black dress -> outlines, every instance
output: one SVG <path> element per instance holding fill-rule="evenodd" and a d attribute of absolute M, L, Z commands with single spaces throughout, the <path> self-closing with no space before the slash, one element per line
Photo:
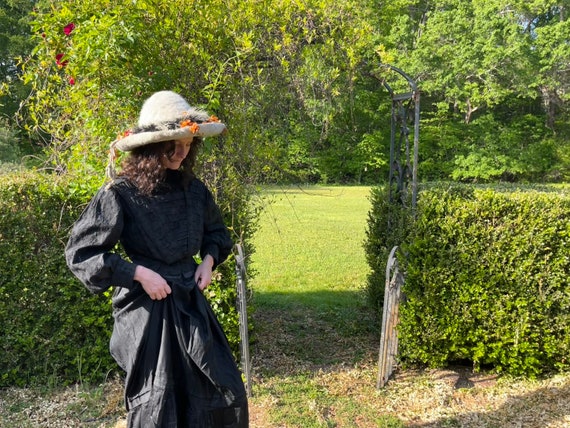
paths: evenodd
<path fill-rule="evenodd" d="M 199 252 L 203 258 L 209 253 L 218 265 L 228 257 L 233 245 L 218 208 L 210 192 L 201 181 L 194 179 L 187 185 L 182 185 L 180 172 L 169 170 L 167 182 L 150 197 L 141 195 L 135 186 L 122 178 L 100 189 L 75 224 L 66 248 L 66 257 L 69 268 L 93 293 L 100 293 L 114 285 L 113 304 L 114 327 L 110 345 L 111 354 L 126 373 L 125 393 L 129 427 L 248 427 L 247 399 L 244 385 L 225 336 L 209 305 L 194 281 L 194 273 L 197 266 L 193 256 Z M 164 277 L 172 288 L 172 293 L 164 300 L 152 300 L 133 278 L 135 269 L 138 264 L 154 270 Z M 114 250 L 119 241 L 130 261 L 122 257 Z"/>

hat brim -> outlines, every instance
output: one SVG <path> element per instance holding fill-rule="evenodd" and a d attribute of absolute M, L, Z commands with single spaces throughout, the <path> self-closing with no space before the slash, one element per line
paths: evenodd
<path fill-rule="evenodd" d="M 188 138 L 199 137 L 205 138 L 219 135 L 226 130 L 226 126 L 220 122 L 207 123 L 199 124 L 199 128 L 195 133 L 191 131 L 191 128 L 187 126 L 174 129 L 167 129 L 154 131 L 134 133 L 122 138 L 116 142 L 115 147 L 122 151 L 130 151 L 134 149 L 146 145 L 166 141 L 176 140 Z"/>

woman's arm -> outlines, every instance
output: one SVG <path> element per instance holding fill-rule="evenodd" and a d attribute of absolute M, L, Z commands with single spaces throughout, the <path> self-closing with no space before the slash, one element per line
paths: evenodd
<path fill-rule="evenodd" d="M 65 251 L 65 255 L 68 266 L 77 278 L 93 293 L 101 293 L 113 285 L 131 288 L 133 284 L 136 266 L 125 260 L 113 251 L 120 238 L 123 228 L 123 211 L 117 194 L 110 188 L 102 188 L 93 198 L 73 226 Z"/>
<path fill-rule="evenodd" d="M 208 254 L 204 258 L 199 266 L 197 267 L 194 278 L 197 285 L 201 291 L 202 291 L 209 286 L 212 280 L 212 275 L 213 269 L 215 262 L 214 258 Z"/>
<path fill-rule="evenodd" d="M 212 257 L 212 269 L 226 260 L 233 248 L 233 243 L 228 230 L 224 223 L 221 212 L 214 200 L 210 191 L 206 188 L 206 195 L 205 204 L 203 238 L 200 253 L 202 260 L 205 260 L 208 255 Z"/>

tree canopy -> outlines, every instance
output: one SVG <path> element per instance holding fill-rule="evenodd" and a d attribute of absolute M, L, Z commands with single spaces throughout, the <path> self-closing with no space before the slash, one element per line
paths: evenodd
<path fill-rule="evenodd" d="M 527 0 L 395 0 L 388 3 L 371 0 L 258 0 L 247 2 L 229 0 L 161 2 L 150 0 L 25 1 L 2 1 L 2 13 L 17 3 L 35 6 L 31 16 L 22 15 L 20 33 L 31 32 L 32 48 L 22 62 L 11 61 L 13 77 L 24 71 L 26 109 L 18 123 L 25 124 L 31 138 L 44 141 L 46 159 L 55 170 L 71 172 L 97 168 L 106 161 L 106 149 L 117 133 L 134 124 L 142 101 L 155 90 L 173 89 L 225 120 L 231 131 L 220 154 L 241 177 L 254 181 L 380 182 L 388 176 L 390 99 L 381 82 L 391 78 L 383 64 L 393 64 L 415 79 L 422 93 L 420 140 L 420 178 L 474 181 L 509 180 L 567 180 L 570 175 L 568 90 L 570 66 L 569 1 Z M 6 20 L 0 20 L 0 34 L 15 36 Z M 204 156 L 214 157 L 215 146 Z M 30 29 L 22 23 L 32 21 Z M 18 46 L 14 38 L 8 45 Z"/>

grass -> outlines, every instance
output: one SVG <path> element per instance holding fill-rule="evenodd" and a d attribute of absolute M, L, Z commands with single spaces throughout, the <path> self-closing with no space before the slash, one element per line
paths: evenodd
<path fill-rule="evenodd" d="M 256 251 L 251 260 L 256 275 L 250 284 L 254 291 L 255 321 L 254 365 L 256 372 L 252 405 L 252 422 L 254 426 L 320 427 L 335 426 L 356 426 L 365 422 L 380 427 L 402 426 L 396 417 L 379 415 L 375 408 L 366 405 L 361 397 L 343 393 L 343 388 L 361 389 L 362 379 L 353 379 L 354 370 L 366 376 L 366 395 L 375 396 L 374 371 L 363 367 L 375 358 L 378 324 L 375 315 L 365 307 L 365 287 L 369 270 L 363 248 L 369 206 L 370 187 L 314 187 L 267 189 L 265 195 L 269 202 L 261 218 L 259 230 L 254 240 Z M 337 376 L 341 384 L 331 389 L 324 380 Z"/>
<path fill-rule="evenodd" d="M 260 305 L 283 305 L 293 302 L 317 307 L 338 306 L 351 307 L 355 297 L 365 286 L 368 269 L 362 246 L 365 238 L 366 217 L 369 207 L 369 187 L 300 187 L 296 188 L 273 188 L 265 191 L 264 195 L 269 202 L 261 218 L 260 228 L 254 240 L 256 252 L 253 258 L 253 267 L 257 272 L 253 286 Z"/>
<path fill-rule="evenodd" d="M 570 428 L 570 373 L 537 380 L 507 378 L 488 373 L 474 373 L 466 367 L 451 367 L 444 370 L 402 370 L 381 390 L 375 389 L 380 326 L 377 315 L 366 306 L 363 289 L 368 271 L 362 247 L 365 234 L 369 189 L 365 187 L 268 188 L 264 193 L 269 202 L 261 218 L 260 230 L 255 238 L 256 253 L 251 258 L 257 274 L 248 284 L 254 289 L 253 333 L 251 350 L 253 373 L 253 396 L 250 400 L 250 428 L 412 428 L 442 427 L 475 428 L 489 427 Z M 0 427 L 124 427 L 121 379 L 113 378 L 103 385 L 41 390 L 14 388 L 0 391 Z"/>

